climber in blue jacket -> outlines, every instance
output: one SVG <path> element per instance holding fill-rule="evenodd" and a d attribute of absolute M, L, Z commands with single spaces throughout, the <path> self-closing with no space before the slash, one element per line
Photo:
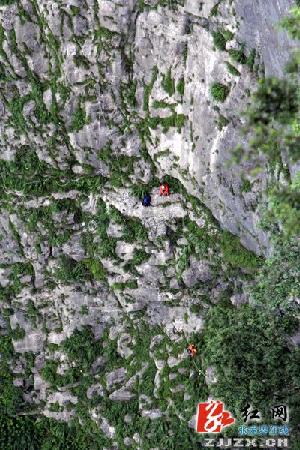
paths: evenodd
<path fill-rule="evenodd" d="M 142 202 L 143 206 L 146 206 L 147 207 L 151 205 L 151 195 L 147 193 L 147 194 L 144 195 Z"/>

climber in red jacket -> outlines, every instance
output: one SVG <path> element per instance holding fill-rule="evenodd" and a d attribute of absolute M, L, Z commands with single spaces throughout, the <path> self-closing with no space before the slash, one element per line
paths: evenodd
<path fill-rule="evenodd" d="M 190 357 L 192 357 L 192 358 L 196 356 L 197 352 L 196 346 L 193 344 L 189 344 L 187 350 Z"/>
<path fill-rule="evenodd" d="M 170 194 L 170 188 L 168 183 L 162 183 L 160 186 L 160 196 L 169 196 Z"/>

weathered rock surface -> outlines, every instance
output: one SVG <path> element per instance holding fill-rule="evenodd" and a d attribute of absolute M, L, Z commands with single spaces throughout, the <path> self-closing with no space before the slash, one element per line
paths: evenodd
<path fill-rule="evenodd" d="M 234 146 L 245 143 L 241 137 L 241 112 L 248 103 L 248 93 L 256 86 L 257 76 L 248 67 L 231 60 L 228 52 L 214 48 L 213 32 L 224 29 L 233 34 L 225 49 L 238 48 L 238 41 L 245 42 L 246 57 L 254 47 L 259 55 L 256 60 L 268 75 L 280 75 L 294 43 L 274 27 L 292 4 L 292 0 L 220 1 L 217 15 L 211 13 L 216 1 L 189 0 L 174 2 L 125 0 L 43 1 L 22 0 L 0 8 L 1 39 L 0 140 L 1 158 L 0 241 L 0 336 L 10 333 L 14 352 L 11 366 L 15 386 L 22 388 L 24 400 L 41 414 L 68 422 L 79 410 L 83 428 L 86 414 L 110 441 L 109 448 L 121 448 L 120 440 L 129 448 L 145 448 L 145 435 L 135 430 L 135 420 L 156 422 L 173 413 L 172 419 L 189 421 L 195 410 L 194 378 L 185 349 L 190 336 L 203 330 L 206 309 L 226 295 L 235 306 L 248 301 L 243 289 L 250 276 L 224 252 L 224 228 L 238 236 L 245 247 L 260 255 L 269 252 L 268 236 L 260 229 L 258 204 L 265 181 L 264 177 L 251 179 L 249 192 L 244 192 L 238 168 L 227 164 Z M 224 83 L 230 91 L 224 103 L 213 101 L 210 89 L 213 82 Z M 159 182 L 168 176 L 172 196 L 159 196 Z M 142 207 L 141 200 L 145 192 L 151 193 L 151 207 Z M 212 367 L 205 373 L 208 386 L 216 380 Z M 241 76 L 234 75 L 227 69 L 229 60 Z M 124 418 L 116 414 L 119 401 Z M 183 404 L 179 413 L 175 404 Z"/>

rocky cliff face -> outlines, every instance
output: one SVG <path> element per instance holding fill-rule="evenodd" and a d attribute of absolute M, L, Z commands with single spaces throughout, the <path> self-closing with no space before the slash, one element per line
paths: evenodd
<path fill-rule="evenodd" d="M 267 74 L 280 74 L 291 44 L 283 34 L 276 41 L 274 23 L 286 12 L 291 2 L 208 1 L 134 1 L 48 1 L 23 0 L 1 7 L 1 207 L 0 228 L 1 240 L 0 273 L 3 333 L 11 333 L 15 354 L 12 369 L 16 385 L 22 388 L 26 402 L 45 415 L 66 420 L 86 408 L 109 440 L 145 447 L 138 433 L 120 436 L 119 426 L 109 414 L 111 402 L 122 401 L 132 403 L 141 417 L 154 419 L 170 414 L 178 420 L 191 420 L 195 406 L 193 392 L 195 369 L 191 369 L 184 350 L 190 336 L 202 330 L 204 310 L 225 296 L 234 304 L 245 301 L 244 289 L 258 260 L 239 243 L 258 254 L 268 253 L 268 238 L 259 227 L 258 205 L 264 180 L 252 176 L 242 181 L 238 168 L 229 166 L 230 150 L 243 142 L 240 132 L 242 122 L 241 113 L 264 65 Z M 172 196 L 164 198 L 159 197 L 158 186 L 161 179 L 169 180 Z M 216 101 L 211 92 L 213 83 L 220 83 L 226 94 L 223 102 Z M 152 207 L 141 206 L 141 197 L 145 191 L 152 193 Z M 85 343 L 87 353 L 76 353 Z M 180 414 L 176 404 L 185 401 Z M 121 419 L 135 421 L 130 414 Z"/>

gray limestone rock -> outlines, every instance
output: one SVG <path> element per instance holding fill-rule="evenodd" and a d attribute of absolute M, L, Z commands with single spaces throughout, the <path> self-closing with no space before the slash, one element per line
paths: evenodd
<path fill-rule="evenodd" d="M 205 376 L 205 380 L 208 386 L 212 384 L 217 382 L 217 379 L 214 368 L 213 367 L 209 367 L 206 369 Z"/>
<path fill-rule="evenodd" d="M 115 391 L 111 394 L 109 395 L 109 399 L 115 401 L 129 401 L 136 396 L 131 391 L 124 389 L 126 388 L 122 388 L 120 389 Z"/>
<path fill-rule="evenodd" d="M 193 256 L 190 260 L 190 267 L 182 273 L 182 278 L 185 284 L 189 287 L 193 287 L 199 282 L 204 283 L 210 281 L 212 277 L 210 268 L 208 262 L 204 261 L 199 261 L 195 258 Z"/>
<path fill-rule="evenodd" d="M 284 72 L 284 68 L 290 56 L 293 49 L 297 48 L 298 44 L 290 39 L 284 31 L 277 28 L 282 19 L 293 5 L 293 0 L 282 0 L 278 1 L 266 0 L 259 0 L 255 2 L 248 0 L 238 0 L 236 6 L 236 12 L 242 18 L 238 35 L 241 40 L 245 42 L 251 47 L 256 48 L 261 55 L 262 60 L 264 64 L 267 76 L 282 76 Z"/>
<path fill-rule="evenodd" d="M 126 377 L 126 368 L 125 370 L 122 366 L 121 368 L 106 374 L 106 381 L 107 389 L 110 390 L 117 384 L 123 383 L 125 381 Z"/>
<path fill-rule="evenodd" d="M 73 259 L 77 261 L 80 261 L 85 258 L 85 251 L 82 246 L 81 239 L 82 241 L 82 237 L 80 233 L 74 233 L 69 241 L 65 244 L 62 247 L 63 252 L 68 256 Z"/>
<path fill-rule="evenodd" d="M 103 397 L 104 393 L 104 390 L 102 385 L 100 384 L 94 384 L 89 387 L 87 391 L 87 397 L 90 399 L 92 399 L 99 396 Z"/>
<path fill-rule="evenodd" d="M 226 66 L 227 54 L 214 48 L 212 33 L 222 27 L 235 33 L 227 48 L 237 48 L 237 41 L 245 41 L 247 54 L 255 47 L 268 75 L 282 75 L 285 63 L 295 44 L 282 32 L 277 33 L 276 24 L 292 4 L 292 0 L 222 1 L 217 16 L 210 15 L 216 0 L 185 0 L 183 6 L 174 7 L 157 5 L 158 0 L 139 2 L 135 0 L 63 0 L 21 1 L 0 7 L 0 22 L 3 28 L 0 117 L 1 176 L 3 190 L 1 199 L 0 230 L 0 281 L 2 302 L 0 317 L 1 333 L 13 333 L 14 361 L 12 365 L 15 386 L 23 388 L 24 400 L 33 404 L 40 414 L 68 422 L 75 413 L 72 404 L 83 401 L 71 392 L 93 377 L 85 392 L 89 400 L 101 397 L 119 403 L 139 398 L 141 417 L 164 421 L 172 405 L 169 398 L 167 409 L 156 407 L 153 400 L 160 402 L 166 380 L 178 380 L 178 384 L 171 386 L 170 397 L 179 395 L 188 403 L 191 398 L 184 390 L 180 375 L 190 378 L 184 366 L 186 356 L 181 347 L 191 334 L 202 332 L 208 299 L 216 304 L 225 292 L 232 289 L 231 302 L 236 306 L 248 301 L 242 276 L 231 270 L 240 280 L 228 279 L 226 260 L 219 264 L 219 230 L 202 204 L 209 208 L 221 227 L 237 235 L 243 245 L 259 254 L 268 254 L 270 247 L 268 236 L 259 226 L 260 212 L 258 206 L 266 180 L 266 174 L 251 180 L 251 192 L 241 192 L 240 168 L 227 165 L 236 144 L 247 144 L 241 134 L 241 113 L 248 104 L 248 92 L 255 88 L 257 80 L 245 65 L 236 64 L 240 77 L 230 74 Z M 97 357 L 88 367 L 83 367 L 63 349 L 63 342 L 86 327 L 91 327 Z M 111 442 L 110 449 L 119 447 L 114 441 L 120 431 L 101 412 L 101 398 L 98 407 L 82 406 Z M 43 377 L 43 369 L 54 360 L 58 375 L 66 375 L 70 369 L 78 369 L 81 379 L 67 386 L 52 386 Z M 225 102 L 219 105 L 211 98 L 210 87 L 216 80 L 231 88 Z M 145 448 L 145 436 L 137 433 L 123 437 L 127 448 Z M 168 197 L 159 196 L 159 184 L 168 174 L 172 194 Z M 72 266 L 58 277 L 62 254 L 72 259 Z M 152 206 L 144 207 L 140 201 L 145 190 L 151 194 Z M 205 376 L 208 386 L 216 381 L 213 368 L 208 367 Z M 18 325 L 26 335 L 17 340 L 17 333 Z M 27 360 L 32 352 L 35 358 L 31 368 Z M 133 421 L 133 415 L 124 416 L 125 424 Z M 227 125 L 215 125 L 223 116 Z M 197 236 L 190 233 L 193 226 L 198 227 Z M 298 334 L 291 339 L 295 345 L 299 344 Z M 203 234 L 209 242 L 201 242 L 198 236 Z M 63 410 L 53 411 L 56 401 Z M 22 176 L 13 190 L 19 171 Z M 297 166 L 291 167 L 295 177 Z M 171 88 L 166 82 L 171 77 Z M 173 352 L 178 343 L 180 350 Z M 194 417 L 189 426 L 194 427 Z"/>

